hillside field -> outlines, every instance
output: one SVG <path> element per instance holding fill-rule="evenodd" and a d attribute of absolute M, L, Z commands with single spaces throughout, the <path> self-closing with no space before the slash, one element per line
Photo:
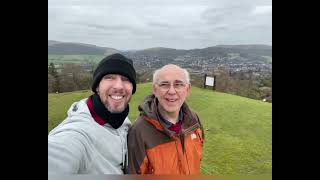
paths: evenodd
<path fill-rule="evenodd" d="M 213 91 L 208 89 L 201 89 L 196 87 L 192 87 L 192 91 L 187 100 L 188 105 L 198 114 L 205 129 L 205 142 L 201 170 L 203 174 L 216 175 L 243 175 L 272 174 L 272 104 L 242 97 Z M 55 94 L 48 94 L 48 132 L 58 124 L 66 117 L 66 113 L 68 109 L 73 102 L 89 96 L 92 91 L 78 91 L 74 92 Z M 138 105 L 143 99 L 147 95 L 151 93 L 151 83 L 137 84 L 137 92 L 134 94 L 130 103 L 130 112 L 129 117 L 133 122 L 138 115 Z"/>

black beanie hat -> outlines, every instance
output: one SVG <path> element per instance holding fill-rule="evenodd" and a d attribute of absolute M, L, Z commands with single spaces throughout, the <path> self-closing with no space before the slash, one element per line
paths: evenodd
<path fill-rule="evenodd" d="M 132 60 L 120 54 L 116 53 L 106 57 L 103 59 L 101 61 L 98 65 L 93 74 L 92 91 L 96 93 L 96 88 L 100 82 L 103 76 L 107 74 L 119 74 L 124 76 L 128 78 L 133 85 L 132 95 L 133 94 L 134 94 L 136 90 L 136 74 L 135 69 L 134 69 Z"/>

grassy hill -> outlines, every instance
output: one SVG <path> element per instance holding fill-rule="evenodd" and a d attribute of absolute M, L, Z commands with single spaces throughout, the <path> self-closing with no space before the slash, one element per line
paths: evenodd
<path fill-rule="evenodd" d="M 95 64 L 101 61 L 101 59 L 105 57 L 105 55 L 79 55 L 81 54 L 75 55 L 58 55 L 48 54 L 48 64 L 52 63 L 51 62 L 55 64 L 75 63 L 90 63 L 90 62 Z"/>
<path fill-rule="evenodd" d="M 191 94 L 187 100 L 187 102 L 192 109 L 197 112 L 205 129 L 205 142 L 201 169 L 202 173 L 211 175 L 224 174 L 272 174 L 272 104 L 264 102 L 223 93 L 215 92 L 210 90 L 193 87 Z M 78 92 L 55 94 L 48 94 L 48 132 L 65 118 L 67 110 L 74 101 L 84 98 L 92 93 L 89 91 L 78 91 Z M 143 99 L 146 95 L 151 93 L 151 83 L 138 84 L 136 93 L 133 97 L 130 103 L 130 112 L 129 117 L 133 122 L 138 114 L 137 106 Z"/>
<path fill-rule="evenodd" d="M 104 55 L 112 53 L 115 53 L 120 52 L 114 48 L 102 47 L 90 44 L 81 43 L 71 42 L 62 42 L 50 40 L 48 40 L 48 54 L 70 55 L 78 54 L 89 55 L 87 54 L 94 55 Z"/>

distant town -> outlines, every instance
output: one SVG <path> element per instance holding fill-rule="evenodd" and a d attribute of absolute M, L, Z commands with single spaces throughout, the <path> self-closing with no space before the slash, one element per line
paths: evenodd
<path fill-rule="evenodd" d="M 110 54 L 117 53 L 121 53 L 132 59 L 137 72 L 137 78 L 138 82 L 150 82 L 152 79 L 152 74 L 154 70 L 168 64 L 176 64 L 190 71 L 192 84 L 199 87 L 203 86 L 203 78 L 205 74 L 217 76 L 217 85 L 216 90 L 248 97 L 256 99 L 264 99 L 268 98 L 271 103 L 272 91 L 272 46 L 264 45 L 222 45 L 199 49 L 184 50 L 159 47 L 135 51 L 121 51 L 111 48 L 99 47 L 92 45 L 77 43 L 66 43 L 54 41 L 48 41 L 48 81 L 52 83 L 48 85 L 48 92 L 63 92 L 89 88 L 92 74 L 98 62 L 104 57 Z M 61 82 L 69 82 L 67 83 L 59 83 Z"/>

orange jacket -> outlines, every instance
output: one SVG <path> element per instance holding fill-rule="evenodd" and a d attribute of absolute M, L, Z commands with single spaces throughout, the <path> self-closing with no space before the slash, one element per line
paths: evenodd
<path fill-rule="evenodd" d="M 130 129 L 128 135 L 128 152 L 129 154 L 128 173 L 133 174 L 200 174 L 200 164 L 202 156 L 202 151 L 204 140 L 203 130 L 197 115 L 189 109 L 186 103 L 184 103 L 181 109 L 184 114 L 182 124 L 181 130 L 179 134 L 169 130 L 162 125 L 162 121 L 159 121 L 159 116 L 157 112 L 157 99 L 152 95 L 147 97 L 143 103 L 139 106 L 140 116 Z"/>

